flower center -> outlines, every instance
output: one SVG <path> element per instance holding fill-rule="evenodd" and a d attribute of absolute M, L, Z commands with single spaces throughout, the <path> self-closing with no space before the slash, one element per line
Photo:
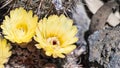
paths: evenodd
<path fill-rule="evenodd" d="M 18 30 L 19 31 L 26 34 L 28 30 L 28 28 L 26 24 L 22 23 L 20 25 L 19 23 L 16 27 Z"/>
<path fill-rule="evenodd" d="M 46 40 L 52 45 L 60 45 L 60 43 L 57 37 L 51 37 Z"/>
<path fill-rule="evenodd" d="M 16 25 L 16 29 L 14 30 L 16 30 L 16 34 L 19 39 L 21 39 L 26 35 L 28 31 L 28 27 L 26 23 L 19 23 Z"/>

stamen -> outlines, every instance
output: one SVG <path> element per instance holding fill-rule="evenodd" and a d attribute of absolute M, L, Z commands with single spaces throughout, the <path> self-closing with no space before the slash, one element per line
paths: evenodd
<path fill-rule="evenodd" d="M 51 37 L 46 40 L 52 45 L 59 45 L 60 44 L 59 40 L 55 37 Z"/>

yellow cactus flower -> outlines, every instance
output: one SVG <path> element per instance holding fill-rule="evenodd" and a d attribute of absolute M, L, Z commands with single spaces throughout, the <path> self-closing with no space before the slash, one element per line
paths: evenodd
<path fill-rule="evenodd" d="M 38 26 L 36 30 L 36 34 L 34 38 L 39 44 L 34 45 L 39 49 L 43 48 L 42 49 L 46 52 L 44 53 L 48 56 L 53 56 L 53 58 L 57 58 L 58 57 L 63 58 L 66 56 L 63 54 L 67 54 L 73 51 L 76 47 L 76 45 L 72 44 L 76 42 L 77 42 L 78 38 L 76 37 L 75 36 L 78 31 L 76 26 L 73 26 L 73 22 L 72 20 L 68 18 L 63 15 L 57 16 L 58 15 L 53 15 L 47 18 L 43 18 L 45 19 L 39 21 Z"/>
<path fill-rule="evenodd" d="M 7 45 L 7 43 L 6 39 L 3 39 L 0 35 L 0 68 L 4 68 L 4 62 L 5 64 L 8 60 L 8 59 L 11 55 L 11 50 L 10 52 L 11 47 L 9 43 Z"/>
<path fill-rule="evenodd" d="M 10 18 L 9 16 L 5 16 L 5 20 L 4 20 L 2 25 L 1 26 L 2 30 L 3 28 L 3 33 L 5 36 L 4 37 L 14 43 L 19 43 L 19 44 L 23 43 L 27 43 L 31 41 L 32 38 L 35 34 L 35 30 L 38 22 L 38 18 L 35 14 L 33 17 L 33 12 L 31 10 L 28 12 L 24 9 L 21 7 L 20 8 L 16 8 L 15 10 L 10 11 Z"/>

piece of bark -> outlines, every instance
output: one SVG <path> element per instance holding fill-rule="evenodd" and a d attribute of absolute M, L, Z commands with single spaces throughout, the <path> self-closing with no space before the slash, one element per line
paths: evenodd
<path fill-rule="evenodd" d="M 103 4 L 103 2 L 99 0 L 85 0 L 87 6 L 90 11 L 94 14 L 98 11 L 98 10 Z M 109 24 L 114 27 L 115 26 L 119 24 L 120 22 L 120 15 L 119 11 L 117 11 L 113 14 L 112 12 L 110 15 L 107 20 L 108 24 Z M 116 14 L 117 14 L 117 15 L 116 16 Z"/>
<path fill-rule="evenodd" d="M 93 32 L 103 28 L 109 16 L 112 12 L 113 7 L 120 6 L 115 2 L 117 1 L 110 1 L 106 3 L 99 9 L 98 10 L 93 16 L 91 20 L 91 22 L 89 30 L 89 34 L 92 34 Z"/>

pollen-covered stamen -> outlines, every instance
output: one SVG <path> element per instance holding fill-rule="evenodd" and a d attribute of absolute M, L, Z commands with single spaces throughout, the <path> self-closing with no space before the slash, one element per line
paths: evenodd
<path fill-rule="evenodd" d="M 52 45 L 60 45 L 60 43 L 57 37 L 50 37 L 47 39 L 48 43 L 50 43 Z"/>

